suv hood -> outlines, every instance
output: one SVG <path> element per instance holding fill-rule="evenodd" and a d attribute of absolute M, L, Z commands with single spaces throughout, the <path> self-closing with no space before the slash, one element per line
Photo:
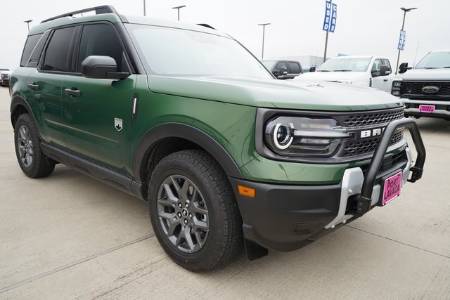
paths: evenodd
<path fill-rule="evenodd" d="M 450 69 L 412 69 L 414 70 L 409 70 L 405 73 L 404 74 L 400 74 L 399 77 L 400 78 L 404 80 L 450 80 Z"/>
<path fill-rule="evenodd" d="M 149 75 L 149 87 L 153 92 L 200 99 L 224 102 L 257 107 L 289 109 L 333 111 L 350 111 L 384 109 L 402 106 L 398 98 L 384 92 L 368 88 L 325 82 L 319 83 L 296 81 L 284 81 L 272 79 L 262 80 L 235 78 L 180 76 L 176 77 Z"/>

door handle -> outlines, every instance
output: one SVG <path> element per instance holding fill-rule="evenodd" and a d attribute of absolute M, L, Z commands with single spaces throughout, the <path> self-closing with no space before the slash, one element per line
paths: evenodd
<path fill-rule="evenodd" d="M 388 79 L 385 79 L 382 81 L 387 82 L 388 82 Z"/>
<path fill-rule="evenodd" d="M 76 97 L 80 96 L 81 93 L 79 89 L 73 88 L 66 88 L 65 90 L 64 88 L 64 93 L 67 95 L 71 96 Z"/>
<path fill-rule="evenodd" d="M 28 86 L 31 90 L 39 90 L 40 86 L 37 84 L 33 82 L 34 83 L 29 83 Z"/>

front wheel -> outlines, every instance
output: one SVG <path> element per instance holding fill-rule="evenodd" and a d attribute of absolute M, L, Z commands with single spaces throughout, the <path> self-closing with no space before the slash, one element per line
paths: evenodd
<path fill-rule="evenodd" d="M 159 241 L 166 252 L 176 263 L 191 271 L 206 271 L 219 268 L 227 264 L 241 252 L 242 246 L 241 218 L 229 184 L 226 176 L 218 164 L 206 153 L 196 150 L 187 150 L 171 154 L 160 161 L 153 172 L 149 185 L 150 214 L 154 231 Z"/>

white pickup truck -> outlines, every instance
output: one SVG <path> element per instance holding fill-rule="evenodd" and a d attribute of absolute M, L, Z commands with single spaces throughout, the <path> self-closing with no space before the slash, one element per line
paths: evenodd
<path fill-rule="evenodd" d="M 391 65 L 389 59 L 380 57 L 370 56 L 342 56 L 329 59 L 314 71 L 316 72 L 306 73 L 299 76 L 294 80 L 319 82 L 321 81 L 345 83 L 360 86 L 371 87 L 379 89 L 387 92 L 391 92 L 393 78 Z"/>
<path fill-rule="evenodd" d="M 437 51 L 429 52 L 413 69 L 409 68 L 407 63 L 401 64 L 399 70 L 400 75 L 393 81 L 392 94 L 402 98 L 406 108 L 404 113 L 408 116 L 419 117 L 432 117 L 450 120 L 450 50 L 445 51 Z"/>

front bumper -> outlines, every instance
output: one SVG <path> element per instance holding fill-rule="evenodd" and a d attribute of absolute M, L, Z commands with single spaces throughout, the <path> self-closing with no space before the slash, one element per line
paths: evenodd
<path fill-rule="evenodd" d="M 405 119 L 392 122 L 387 128 L 368 168 L 357 167 L 346 169 L 340 184 L 315 186 L 305 186 L 258 183 L 237 179 L 231 179 L 243 220 L 243 231 L 245 238 L 267 248 L 283 251 L 295 250 L 309 243 L 323 234 L 364 214 L 373 207 L 379 205 L 382 189 L 381 184 L 386 176 L 399 170 L 403 171 L 403 181 L 415 181 L 421 178 L 426 152 L 416 124 L 413 120 Z M 410 130 L 418 153 L 415 166 L 412 160 L 409 148 L 405 147 L 403 159 L 397 160 L 386 169 L 382 169 L 383 161 L 388 157 L 386 153 L 391 136 L 398 127 L 405 127 Z M 251 198 L 238 194 L 238 184 L 255 189 L 255 197 Z"/>
<path fill-rule="evenodd" d="M 415 117 L 430 117 L 439 118 L 450 119 L 450 101 L 438 101 L 420 100 L 404 99 L 403 101 L 406 107 L 405 110 L 405 115 Z M 435 105 L 436 109 L 435 111 L 431 113 L 426 112 L 421 112 L 419 108 L 420 105 Z"/>

